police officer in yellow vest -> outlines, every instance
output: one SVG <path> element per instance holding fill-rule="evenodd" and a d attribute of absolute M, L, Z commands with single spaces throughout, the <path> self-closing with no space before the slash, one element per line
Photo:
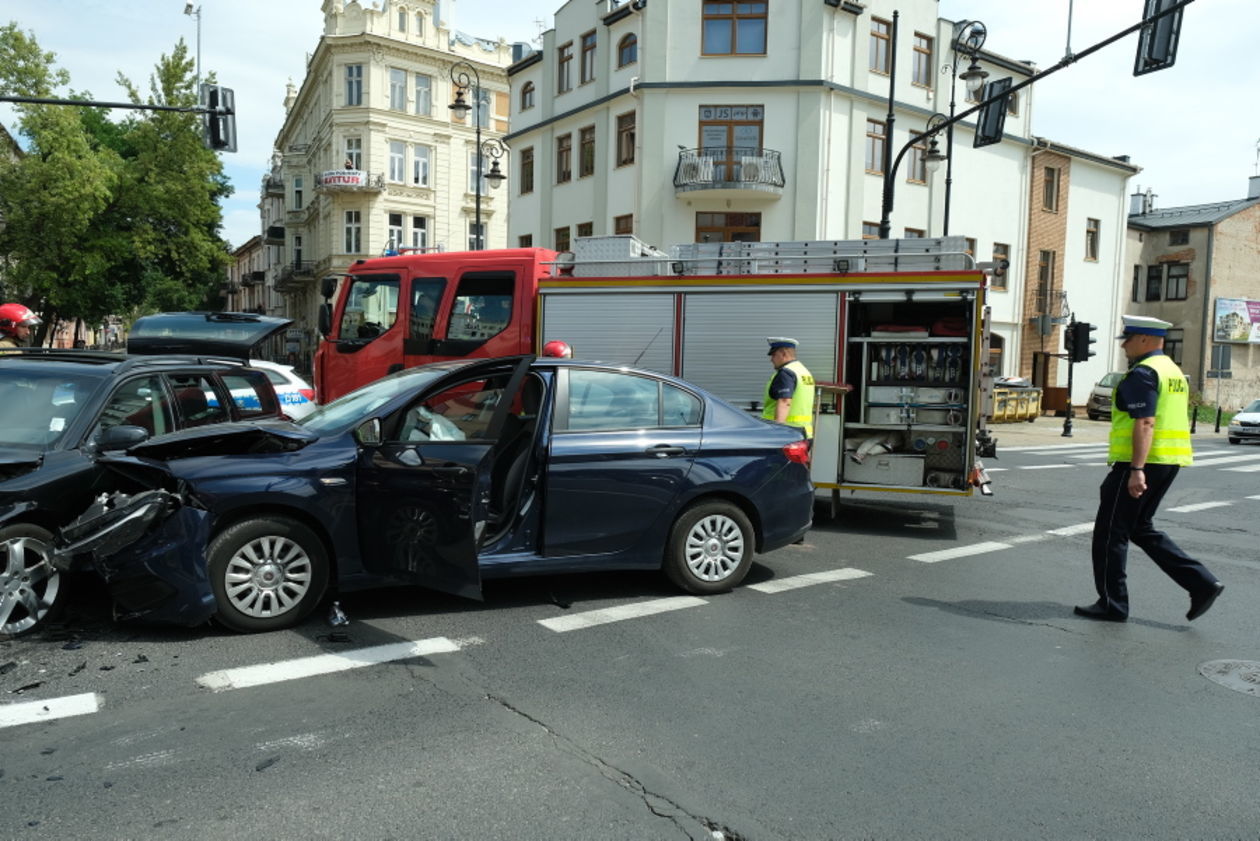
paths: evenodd
<path fill-rule="evenodd" d="M 1182 466 L 1193 461 L 1189 427 L 1189 385 L 1184 373 L 1163 351 L 1164 339 L 1171 323 L 1151 317 L 1124 315 L 1123 348 L 1131 365 L 1127 374 L 1114 391 L 1108 460 L 1112 468 L 1100 487 L 1100 503 L 1093 531 L 1092 554 L 1095 584 L 1099 599 L 1092 605 L 1075 607 L 1076 614 L 1090 619 L 1121 622 L 1128 618 L 1129 606 L 1125 572 L 1128 544 L 1133 542 L 1190 595 L 1189 621 L 1206 613 L 1225 586 L 1200 563 L 1191 558 L 1151 522 L 1157 508 Z"/>
<path fill-rule="evenodd" d="M 763 418 L 803 428 L 806 439 L 813 441 L 813 415 L 815 396 L 815 381 L 809 370 L 796 358 L 797 340 L 785 337 L 768 337 L 769 355 L 776 371 L 767 384 L 764 402 Z"/>

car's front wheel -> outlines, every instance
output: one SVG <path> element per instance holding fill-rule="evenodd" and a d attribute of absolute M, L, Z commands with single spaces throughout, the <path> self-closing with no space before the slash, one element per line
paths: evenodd
<path fill-rule="evenodd" d="M 232 630 L 244 632 L 270 631 L 294 625 L 312 611 L 322 597 L 329 579 L 329 559 L 324 544 L 310 528 L 295 520 L 280 516 L 263 516 L 238 522 L 221 531 L 210 543 L 207 553 L 210 579 L 217 606 L 216 620 Z"/>
<path fill-rule="evenodd" d="M 1229 437 L 1228 440 L 1229 444 L 1234 445 L 1240 444 L 1241 439 L 1237 437 Z"/>
<path fill-rule="evenodd" d="M 693 594 L 708 594 L 724 592 L 735 586 L 745 577 L 752 561 L 755 537 L 752 525 L 743 511 L 731 503 L 715 501 L 698 504 L 684 511 L 675 522 L 670 534 L 664 565 L 666 576 L 682 589 Z"/>
<path fill-rule="evenodd" d="M 63 603 L 62 574 L 51 565 L 52 536 L 46 529 L 30 524 L 13 524 L 0 529 L 0 634 L 15 635 L 29 632 L 56 615 Z"/>

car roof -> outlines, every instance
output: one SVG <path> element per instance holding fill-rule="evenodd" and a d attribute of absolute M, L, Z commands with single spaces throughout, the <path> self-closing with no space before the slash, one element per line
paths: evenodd
<path fill-rule="evenodd" d="M 48 348 L 19 348 L 0 354 L 0 365 L 27 366 L 39 366 L 40 370 L 62 370 L 80 375 L 86 372 L 99 372 L 102 377 L 138 370 L 194 369 L 202 372 L 240 369 L 240 361 L 188 355 L 140 355 L 88 350 Z"/>

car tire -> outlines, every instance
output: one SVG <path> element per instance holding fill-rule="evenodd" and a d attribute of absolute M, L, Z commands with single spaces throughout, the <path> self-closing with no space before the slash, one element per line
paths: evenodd
<path fill-rule="evenodd" d="M 1087 416 L 1089 420 L 1096 421 L 1100 419 L 1100 415 L 1097 412 L 1087 411 Z"/>
<path fill-rule="evenodd" d="M 310 528 L 295 520 L 281 516 L 262 516 L 238 522 L 219 532 L 210 542 L 207 552 L 209 576 L 217 607 L 216 621 L 230 629 L 240 632 L 265 632 L 292 626 L 307 616 L 322 599 L 329 580 L 328 553 L 322 541 Z"/>
<path fill-rule="evenodd" d="M 713 501 L 698 504 L 684 511 L 675 522 L 670 532 L 664 563 L 664 570 L 668 578 L 682 590 L 695 594 L 712 594 L 728 591 L 742 581 L 751 565 L 754 552 L 755 533 L 745 513 L 732 503 Z"/>
<path fill-rule="evenodd" d="M 46 530 L 33 524 L 14 524 L 0 528 L 0 634 L 14 636 L 31 632 L 57 616 L 64 604 L 63 574 L 51 565 L 53 536 Z"/>
<path fill-rule="evenodd" d="M 1229 437 L 1228 440 L 1229 444 L 1236 445 L 1241 443 L 1241 439 L 1237 437 Z"/>

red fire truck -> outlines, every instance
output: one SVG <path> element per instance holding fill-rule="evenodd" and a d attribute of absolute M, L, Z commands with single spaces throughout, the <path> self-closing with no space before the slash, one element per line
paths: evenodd
<path fill-rule="evenodd" d="M 752 411 L 758 411 L 771 370 L 765 358 L 765 335 L 788 335 L 800 341 L 798 356 L 821 383 L 813 458 L 813 477 L 819 489 L 967 494 L 987 482 L 977 458 L 992 454 L 993 443 L 983 426 L 991 393 L 987 354 L 986 270 L 965 251 L 965 238 L 688 244 L 662 252 L 628 235 L 578 239 L 572 253 L 535 248 L 390 256 L 356 262 L 343 279 L 324 278 L 315 374 L 318 401 L 325 402 L 397 369 L 443 359 L 537 353 L 548 340 L 565 340 L 578 358 L 622 363 L 677 375 Z"/>

